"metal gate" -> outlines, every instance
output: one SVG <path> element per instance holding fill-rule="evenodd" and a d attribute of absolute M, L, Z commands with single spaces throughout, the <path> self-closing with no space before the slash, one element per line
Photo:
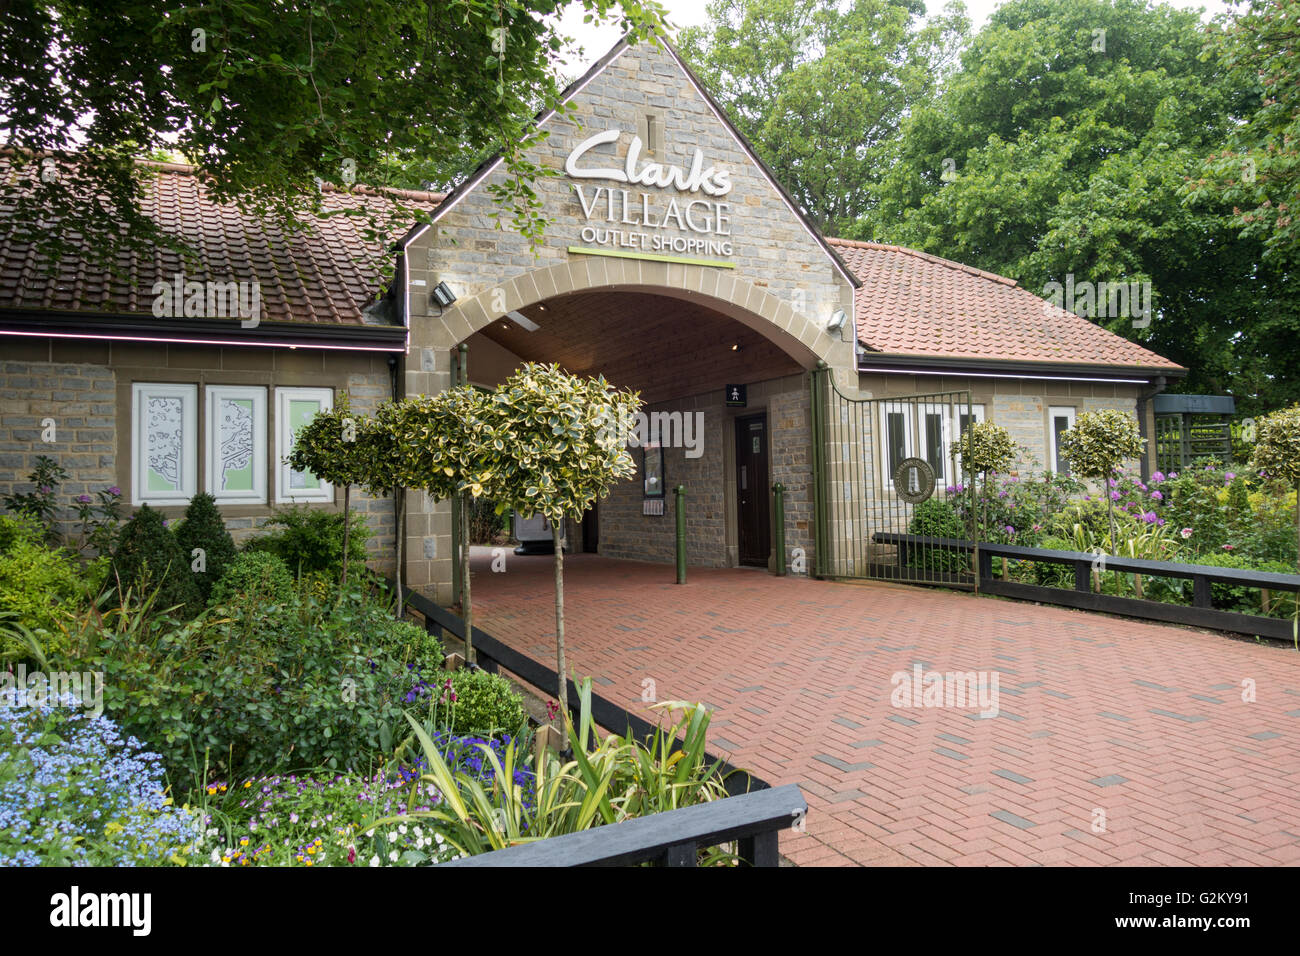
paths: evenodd
<path fill-rule="evenodd" d="M 967 516 L 973 515 L 974 490 L 971 478 L 950 446 L 977 416 L 968 390 L 872 399 L 851 399 L 839 391 L 828 368 L 812 374 L 812 395 L 817 539 L 815 571 L 818 577 L 902 580 L 919 583 L 973 586 L 972 529 Z"/>

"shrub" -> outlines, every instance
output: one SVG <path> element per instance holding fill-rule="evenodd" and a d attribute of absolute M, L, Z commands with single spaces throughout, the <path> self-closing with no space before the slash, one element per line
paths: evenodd
<path fill-rule="evenodd" d="M 43 654 L 47 656 L 59 650 L 60 622 L 69 618 L 80 600 L 86 596 L 86 587 L 78 564 L 66 551 L 48 547 L 39 540 L 15 536 L 11 544 L 0 555 L 0 614 L 11 614 L 14 621 L 32 632 Z M 7 660 L 36 659 L 27 643 L 7 629 L 0 633 L 0 657 Z"/>
<path fill-rule="evenodd" d="M 1211 582 L 1211 601 L 1215 609 L 1256 615 L 1263 614 L 1260 589 L 1227 582 Z M 1194 582 L 1190 578 L 1148 577 L 1144 579 L 1146 595 L 1150 599 L 1171 603 L 1192 605 Z M 1289 563 L 1277 561 L 1263 562 L 1230 552 L 1197 556 L 1193 563 L 1210 567 L 1248 569 L 1294 575 L 1294 569 Z M 1290 618 L 1295 612 L 1294 592 L 1272 592 L 1269 616 Z"/>
<path fill-rule="evenodd" d="M 190 811 L 176 808 L 164 794 L 163 771 L 158 755 L 147 752 L 136 739 L 124 736 L 112 719 L 88 714 L 70 694 L 59 699 L 21 704 L 0 699 L 0 751 L 7 755 L 0 762 L 0 866 L 149 865 L 185 861 L 199 836 L 200 819 Z"/>
<path fill-rule="evenodd" d="M 140 594 L 156 593 L 155 607 L 160 610 L 176 607 L 178 614 L 192 616 L 200 610 L 202 603 L 189 558 L 182 550 L 174 535 L 165 527 L 161 513 L 144 504 L 122 529 L 110 569 L 110 584 L 120 587 L 119 596 L 129 588 Z"/>
<path fill-rule="evenodd" d="M 1072 565 L 1043 561 L 1032 562 L 1032 578 L 1034 583 L 1040 586 L 1073 589 L 1075 585 L 1075 571 Z M 1073 551 L 1077 550 L 1072 541 L 1059 537 L 1047 537 L 1039 546 L 1046 550 Z"/>
<path fill-rule="evenodd" d="M 373 626 L 374 646 L 391 654 L 396 658 L 414 662 L 417 668 L 422 668 L 426 673 L 441 670 L 445 657 L 445 651 L 440 640 L 414 622 L 386 617 L 375 621 Z"/>
<path fill-rule="evenodd" d="M 38 520 L 22 512 L 9 515 L 0 515 L 0 554 L 6 553 L 18 543 L 23 542 L 44 541 L 44 532 Z"/>
<path fill-rule="evenodd" d="M 232 601 L 245 601 L 265 603 L 282 604 L 292 599 L 295 593 L 295 583 L 292 575 L 282 560 L 270 552 L 254 552 L 239 553 L 230 562 L 221 577 L 212 588 L 210 603 L 215 605 Z"/>
<path fill-rule="evenodd" d="M 236 549 L 212 495 L 202 492 L 194 496 L 187 507 L 182 523 L 176 530 L 175 535 L 182 552 L 189 561 L 193 556 L 195 549 L 203 549 L 204 570 L 194 572 L 194 579 L 202 599 L 205 603 L 210 596 L 214 586 L 236 554 Z"/>
<path fill-rule="evenodd" d="M 930 498 L 915 507 L 908 529 L 908 534 L 966 540 L 969 532 L 951 503 L 942 499 Z M 967 553 L 939 547 L 912 546 L 909 566 L 946 571 L 970 571 L 970 557 Z"/>
<path fill-rule="evenodd" d="M 34 485 L 34 490 L 26 493 L 16 493 L 0 497 L 6 509 L 11 513 L 24 515 L 35 520 L 42 530 L 46 543 L 53 545 L 58 543 L 60 538 L 57 525 L 57 507 L 55 502 L 58 485 L 68 477 L 68 473 L 52 458 L 42 455 L 36 458 L 36 467 L 28 476 L 28 481 Z"/>
<path fill-rule="evenodd" d="M 486 736 L 497 734 L 516 734 L 525 726 L 527 718 L 522 699 L 506 678 L 482 670 L 464 668 L 437 676 L 436 683 L 441 684 L 449 678 L 455 702 L 450 701 L 447 723 L 458 734 L 477 734 Z"/>
<path fill-rule="evenodd" d="M 293 506 L 279 510 L 263 527 L 280 529 L 253 539 L 245 547 L 245 551 L 267 551 L 280 557 L 296 577 L 320 571 L 335 579 L 341 577 L 344 521 L 344 515 L 306 506 Z M 349 561 L 363 567 L 366 558 L 365 541 L 370 532 L 362 516 L 354 513 L 351 517 L 352 523 L 349 545 Z"/>

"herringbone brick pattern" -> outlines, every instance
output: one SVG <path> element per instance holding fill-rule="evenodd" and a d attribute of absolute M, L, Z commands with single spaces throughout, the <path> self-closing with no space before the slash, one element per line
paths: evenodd
<path fill-rule="evenodd" d="M 782 853 L 800 865 L 1150 865 L 1296 865 L 1300 859 L 1300 654 L 1216 634 L 963 594 L 892 585 L 821 582 L 744 570 L 691 569 L 687 586 L 673 585 L 672 567 L 574 555 L 566 557 L 566 626 L 569 663 L 579 676 L 593 676 L 599 693 L 636 711 L 650 689 L 657 699 L 702 700 L 714 708 L 710 749 L 774 783 L 799 783 L 810 805 L 805 831 L 782 835 Z M 475 563 L 475 603 L 482 628 L 543 662 L 554 660 L 552 560 L 509 555 L 505 573 L 491 573 L 486 549 Z M 892 676 L 919 663 L 925 672 L 982 672 L 998 679 L 999 714 L 982 718 L 977 707 L 904 707 L 891 704 Z"/>

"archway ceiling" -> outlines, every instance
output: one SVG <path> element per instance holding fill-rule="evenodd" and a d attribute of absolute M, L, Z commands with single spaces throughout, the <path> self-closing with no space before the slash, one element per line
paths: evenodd
<path fill-rule="evenodd" d="M 613 384 L 638 390 L 649 405 L 721 388 L 727 384 L 756 382 L 801 372 L 801 366 L 778 346 L 745 325 L 702 304 L 650 293 L 603 291 L 563 295 L 519 310 L 541 327 L 531 333 L 505 318 L 482 329 L 482 334 L 526 361 L 557 363 L 573 374 L 602 375 Z"/>

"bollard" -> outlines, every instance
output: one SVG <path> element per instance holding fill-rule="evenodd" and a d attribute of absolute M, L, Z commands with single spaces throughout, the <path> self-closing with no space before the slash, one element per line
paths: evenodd
<path fill-rule="evenodd" d="M 772 489 L 774 498 L 775 575 L 780 576 L 786 575 L 784 515 L 784 485 L 779 482 L 773 485 Z"/>
<path fill-rule="evenodd" d="M 684 506 L 686 490 L 684 485 L 679 485 L 674 489 L 675 499 L 676 539 L 676 584 L 686 584 L 686 539 Z"/>

